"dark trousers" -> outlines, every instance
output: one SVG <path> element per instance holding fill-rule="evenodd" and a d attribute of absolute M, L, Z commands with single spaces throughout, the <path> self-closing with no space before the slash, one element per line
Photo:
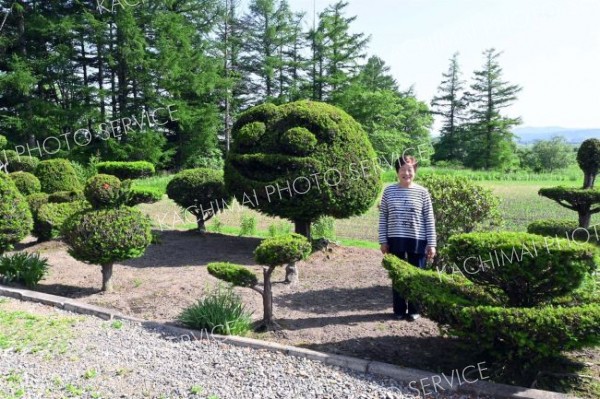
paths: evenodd
<path fill-rule="evenodd" d="M 393 287 L 393 310 L 395 315 L 405 315 L 406 313 L 411 314 L 419 313 L 419 307 L 417 303 L 409 302 L 398 292 Z M 419 268 L 424 268 L 426 264 L 426 254 L 420 254 L 394 251 L 393 244 L 390 248 L 390 252 L 399 258 Z"/>

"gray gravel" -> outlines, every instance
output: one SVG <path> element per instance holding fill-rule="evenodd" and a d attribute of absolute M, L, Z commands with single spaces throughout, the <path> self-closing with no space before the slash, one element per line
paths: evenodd
<path fill-rule="evenodd" d="M 121 327 L 94 317 L 76 315 L 39 304 L 27 304 L 28 311 L 35 313 L 50 313 L 77 317 L 80 321 L 74 324 L 74 338 L 70 340 L 66 353 L 17 353 L 10 349 L 0 350 L 0 397 L 2 392 L 25 398 L 57 398 L 70 397 L 93 398 L 209 398 L 213 399 L 278 398 L 415 398 L 415 393 L 392 379 L 358 373 L 309 360 L 261 350 L 233 346 L 214 340 L 189 341 L 186 337 L 165 336 L 156 330 L 148 330 L 137 323 L 123 321 Z M 9 383 L 9 375 L 20 375 L 18 383 Z M 443 397 L 461 398 L 469 396 L 456 395 Z M 15 395 L 22 388 L 23 396 Z M 14 304 L 19 305 L 19 301 L 11 300 Z"/>

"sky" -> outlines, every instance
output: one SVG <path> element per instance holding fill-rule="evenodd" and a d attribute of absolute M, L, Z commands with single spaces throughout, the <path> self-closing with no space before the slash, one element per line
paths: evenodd
<path fill-rule="evenodd" d="M 429 103 L 449 66 L 449 60 L 454 52 L 459 52 L 459 61 L 464 79 L 470 82 L 474 70 L 481 69 L 484 60 L 482 53 L 485 49 L 493 47 L 503 52 L 499 60 L 503 70 L 505 80 L 523 87 L 516 104 L 507 110 L 508 116 L 521 116 L 524 126 L 533 127 L 600 128 L 600 0 L 348 0 L 347 16 L 358 16 L 352 27 L 353 32 L 363 32 L 372 36 L 367 53 L 382 58 L 391 68 L 391 72 L 402 89 L 413 85 L 418 98 Z M 318 14 L 334 0 L 288 0 L 293 11 L 307 11 L 307 22 L 312 26 L 313 2 Z"/>

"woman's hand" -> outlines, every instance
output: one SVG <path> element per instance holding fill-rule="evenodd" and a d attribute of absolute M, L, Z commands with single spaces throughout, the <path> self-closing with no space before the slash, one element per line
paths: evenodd
<path fill-rule="evenodd" d="M 382 254 L 386 254 L 389 253 L 389 245 L 387 244 L 382 244 L 380 245 L 380 249 L 382 253 Z"/>
<path fill-rule="evenodd" d="M 428 246 L 426 249 L 427 260 L 430 261 L 432 261 L 436 254 L 436 248 L 431 246 Z"/>

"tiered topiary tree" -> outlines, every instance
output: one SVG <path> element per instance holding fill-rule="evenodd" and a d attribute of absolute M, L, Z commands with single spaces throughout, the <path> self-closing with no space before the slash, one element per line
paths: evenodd
<path fill-rule="evenodd" d="M 257 329 L 264 330 L 270 330 L 278 327 L 273 318 L 272 275 L 276 267 L 296 262 L 308 257 L 311 251 L 311 246 L 306 238 L 298 234 L 290 234 L 266 239 L 255 249 L 254 253 L 255 261 L 263 266 L 263 285 L 259 284 L 256 275 L 244 266 L 224 262 L 208 263 L 207 270 L 211 275 L 237 286 L 250 288 L 261 294 L 263 298 L 263 320 Z"/>
<path fill-rule="evenodd" d="M 394 287 L 410 301 L 420 302 L 424 314 L 442 325 L 449 325 L 451 333 L 463 337 L 476 348 L 495 358 L 523 370 L 521 362 L 540 365 L 543 360 L 558 356 L 564 351 L 600 343 L 600 294 L 594 288 L 594 273 L 599 261 L 595 246 L 588 244 L 570 245 L 566 239 L 549 240 L 541 236 L 524 233 L 472 233 L 451 236 L 446 250 L 450 258 L 462 272 L 450 275 L 416 268 L 392 255 L 385 255 L 383 264 L 392 279 Z"/>
<path fill-rule="evenodd" d="M 13 245 L 19 242 L 28 235 L 32 228 L 32 216 L 25 198 L 18 190 L 11 179 L 4 173 L 4 172 L 0 172 L 0 255 L 6 251 L 12 249 Z"/>
<path fill-rule="evenodd" d="M 578 150 L 577 159 L 578 163 L 584 174 L 584 179 L 583 188 L 579 189 L 570 187 L 561 187 L 543 188 L 539 190 L 539 194 L 555 201 L 560 205 L 566 208 L 578 212 L 578 217 L 579 227 L 588 228 L 593 214 L 600 212 L 600 206 L 592 207 L 600 203 L 600 190 L 594 189 L 595 179 L 600 167 L 600 140 L 596 139 L 588 139 L 583 142 Z"/>
<path fill-rule="evenodd" d="M 81 186 L 77 174 L 71 163 L 65 159 L 53 159 L 40 162 L 36 169 L 35 174 L 40 181 L 42 191 L 49 194 L 59 191 L 81 191 Z"/>
<path fill-rule="evenodd" d="M 295 231 L 310 239 L 310 227 L 312 222 L 324 215 L 343 218 L 362 214 L 372 206 L 382 188 L 379 170 L 376 166 L 376 155 L 366 134 L 358 123 L 344 111 L 329 104 L 306 101 L 299 101 L 278 106 L 266 104 L 255 107 L 242 114 L 232 129 L 233 143 L 225 163 L 225 180 L 228 190 L 242 203 L 271 216 L 277 216 L 294 221 Z"/>
<path fill-rule="evenodd" d="M 122 205 L 127 202 L 127 192 L 117 177 L 106 175 L 96 175 L 88 180 L 84 192 L 93 209 L 77 213 L 72 216 L 63 224 L 62 234 L 69 247 L 69 254 L 80 261 L 101 265 L 103 280 L 102 291 L 112 291 L 112 276 L 114 263 L 142 256 L 152 239 L 150 219 L 138 210 Z"/>
<path fill-rule="evenodd" d="M 225 188 L 222 171 L 204 168 L 197 168 L 182 171 L 176 175 L 167 185 L 167 195 L 181 207 L 193 214 L 196 219 L 198 227 L 198 231 L 203 234 L 206 230 L 205 223 L 217 213 L 232 203 L 232 197 Z"/>

